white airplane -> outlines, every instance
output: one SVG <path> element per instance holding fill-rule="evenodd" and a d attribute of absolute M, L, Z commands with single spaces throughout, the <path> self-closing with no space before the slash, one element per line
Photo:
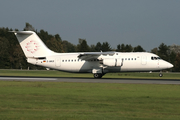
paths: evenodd
<path fill-rule="evenodd" d="M 35 32 L 29 31 L 12 31 L 16 36 L 25 55 L 27 59 L 27 62 L 32 64 L 41 66 L 61 71 L 71 72 L 84 73 L 92 73 L 94 74 L 94 78 L 100 78 L 107 73 L 118 72 L 129 72 L 156 71 L 160 71 L 164 69 L 172 68 L 173 66 L 172 64 L 168 62 L 163 60 L 158 56 L 154 54 L 145 52 L 124 52 L 126 53 L 118 52 L 90 52 L 68 53 L 58 53 L 54 52 L 47 48 L 45 44 L 42 41 L 37 35 Z M 160 76 L 162 76 L 162 73 L 160 73 Z"/>

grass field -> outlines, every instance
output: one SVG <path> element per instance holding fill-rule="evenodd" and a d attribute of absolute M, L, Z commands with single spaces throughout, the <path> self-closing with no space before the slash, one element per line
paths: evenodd
<path fill-rule="evenodd" d="M 93 78 L 93 75 L 90 73 L 70 73 L 58 71 L 50 70 L 51 71 L 43 70 L 0 70 L 0 76 L 28 76 L 45 77 L 78 77 Z M 134 72 L 130 73 L 109 73 L 103 76 L 103 78 L 130 78 L 145 79 L 180 79 L 180 73 L 163 73 L 163 77 L 159 77 L 159 72 L 148 73 L 148 72 Z"/>
<path fill-rule="evenodd" d="M 149 85 L 145 84 L 118 84 L 96 83 L 77 83 L 55 82 L 36 82 L 0 81 L 0 119 L 5 120 L 25 120 L 23 119 L 33 120 L 37 119 L 54 120 L 60 119 L 61 120 L 110 120 L 118 120 L 120 119 L 125 120 L 131 119 L 136 120 L 145 119 L 149 120 L 154 119 L 160 120 L 161 119 L 169 120 L 176 119 L 180 119 L 180 85 L 157 85 L 153 84 Z"/>
<path fill-rule="evenodd" d="M 102 120 L 160 120 L 180 120 L 180 85 L 169 85 L 147 84 L 131 84 L 97 83 L 78 83 L 56 82 L 34 82 L 12 81 L 0 81 L 0 120 L 37 120 L 41 119 L 46 120 Z M 0 76 L 23 76 L 56 77 L 84 77 L 93 78 L 92 74 L 82 74 L 68 73 L 56 71 L 37 71 L 15 70 L 0 70 Z M 150 79 L 152 78 L 157 79 L 158 73 L 111 73 L 104 76 L 104 78 L 146 78 Z M 165 73 L 163 79 L 178 79 L 180 78 L 179 74 L 175 73 Z"/>

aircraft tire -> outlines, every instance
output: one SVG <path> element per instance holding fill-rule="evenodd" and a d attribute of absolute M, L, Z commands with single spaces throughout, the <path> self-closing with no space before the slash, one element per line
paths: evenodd
<path fill-rule="evenodd" d="M 94 78 L 102 78 L 102 74 L 95 73 L 94 76 Z"/>
<path fill-rule="evenodd" d="M 161 73 L 159 73 L 159 77 L 163 77 L 163 74 Z"/>

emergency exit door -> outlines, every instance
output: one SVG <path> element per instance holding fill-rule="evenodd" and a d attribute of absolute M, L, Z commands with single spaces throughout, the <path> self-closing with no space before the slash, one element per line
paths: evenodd
<path fill-rule="evenodd" d="M 58 67 L 62 66 L 61 65 L 61 58 L 59 57 L 57 57 L 55 61 L 55 65 Z"/>

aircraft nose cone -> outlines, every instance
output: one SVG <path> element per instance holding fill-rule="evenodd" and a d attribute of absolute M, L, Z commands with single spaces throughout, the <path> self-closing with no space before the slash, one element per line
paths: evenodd
<path fill-rule="evenodd" d="M 167 67 L 170 68 L 174 67 L 173 66 L 171 63 L 167 63 Z"/>

